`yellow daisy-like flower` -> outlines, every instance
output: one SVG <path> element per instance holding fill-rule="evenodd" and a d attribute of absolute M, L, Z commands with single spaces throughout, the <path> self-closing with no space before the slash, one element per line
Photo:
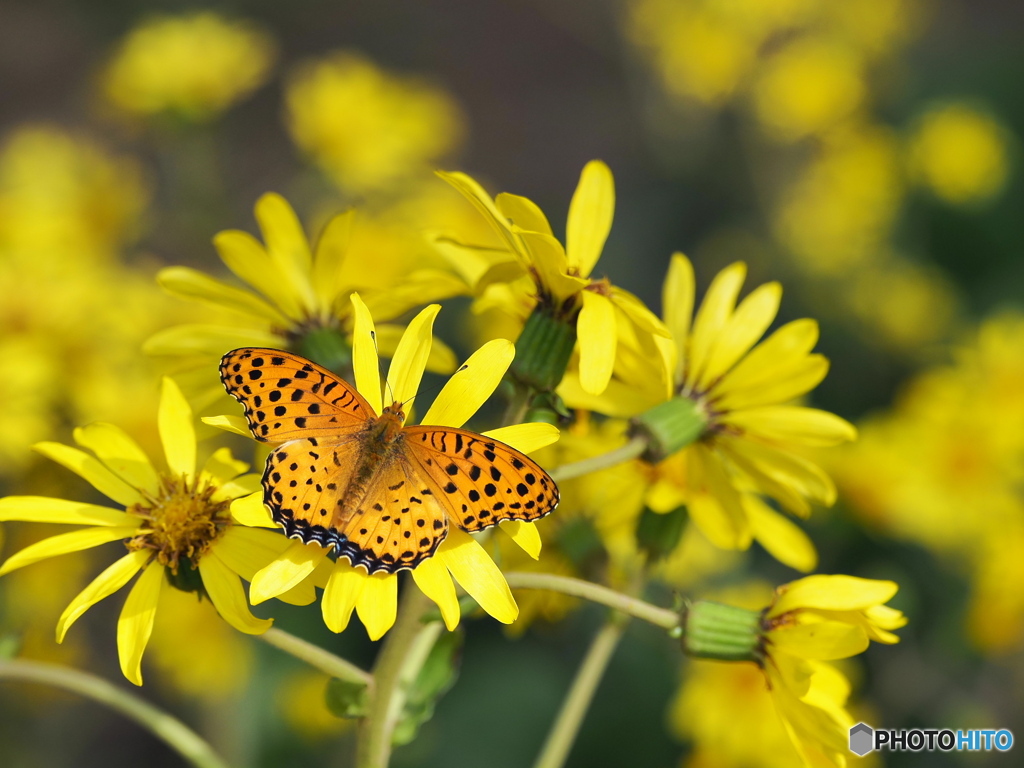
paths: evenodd
<path fill-rule="evenodd" d="M 58 443 L 37 443 L 36 450 L 79 475 L 112 500 L 124 506 L 124 510 L 61 499 L 32 496 L 14 496 L 0 499 L 0 522 L 13 520 L 83 525 L 88 527 L 42 540 L 13 555 L 0 568 L 0 575 L 45 559 L 123 540 L 129 552 L 107 568 L 70 603 L 57 623 L 57 640 L 61 643 L 68 629 L 85 611 L 141 574 L 129 593 L 118 622 L 117 641 L 122 672 L 133 684 L 142 685 L 141 660 L 152 631 L 161 593 L 172 585 L 207 595 L 222 617 L 237 630 L 256 635 L 268 629 L 273 621 L 251 615 L 240 578 L 248 578 L 287 548 L 287 542 L 273 533 L 240 526 L 229 512 L 231 502 L 258 487 L 259 476 L 244 473 L 249 465 L 235 460 L 227 449 L 217 450 L 197 473 L 196 443 L 191 409 L 173 381 L 165 378 L 158 415 L 158 426 L 168 468 L 158 471 L 137 444 L 118 427 L 101 422 L 75 429 L 74 439 L 91 453 Z M 311 583 L 281 598 L 301 604 L 312 602 L 314 595 Z"/>
<path fill-rule="evenodd" d="M 828 371 L 828 360 L 811 352 L 818 338 L 818 324 L 809 318 L 792 321 L 760 340 L 775 318 L 781 298 L 781 286 L 773 282 L 758 287 L 737 304 L 747 268 L 738 262 L 718 273 L 694 317 L 695 287 L 692 266 L 683 254 L 674 255 L 663 292 L 665 322 L 672 334 L 672 342 L 656 339 L 657 347 L 636 345 L 622 356 L 615 377 L 602 397 L 589 396 L 578 379 L 568 376 L 559 391 L 568 405 L 616 416 L 637 416 L 640 431 L 649 437 L 646 505 L 656 512 L 667 512 L 685 505 L 693 521 L 717 547 L 744 550 L 755 537 L 778 559 L 802 570 L 813 569 L 816 557 L 805 534 L 761 499 L 769 496 L 795 515 L 808 516 L 811 501 L 831 505 L 837 496 L 833 482 L 817 465 L 798 454 L 800 449 L 835 445 L 855 438 L 857 430 L 845 420 L 828 412 L 789 403 L 815 387 Z"/>
<path fill-rule="evenodd" d="M 805 745 L 813 745 L 838 766 L 844 766 L 848 743 L 848 733 L 853 721 L 843 707 L 849 692 L 849 683 L 840 672 L 826 662 L 850 657 L 865 651 L 871 641 L 892 644 L 900 640 L 892 631 L 905 625 L 907 620 L 901 612 L 885 605 L 897 592 L 898 585 L 890 581 L 871 580 L 842 575 L 814 575 L 780 587 L 762 619 L 764 657 L 763 666 L 777 708 L 796 747 L 807 760 Z"/>
<path fill-rule="evenodd" d="M 669 336 L 661 322 L 632 294 L 611 284 L 606 278 L 595 279 L 591 277 L 611 228 L 615 197 L 612 173 L 602 161 L 593 160 L 585 166 L 569 207 L 565 247 L 556 239 L 542 210 L 527 198 L 503 192 L 493 200 L 479 184 L 464 173 L 438 173 L 464 195 L 484 215 L 502 239 L 506 250 L 482 249 L 443 239 L 441 244 L 458 268 L 466 258 L 491 262 L 485 271 L 475 270 L 477 291 L 508 284 L 501 302 L 513 314 L 533 311 L 532 320 L 539 314 L 573 327 L 572 333 L 578 338 L 580 381 L 587 393 L 600 394 L 608 384 L 616 359 L 620 323 L 639 335 Z M 553 341 L 542 326 L 532 326 L 529 320 L 519 340 L 521 354 L 526 344 L 536 343 L 544 348 L 545 358 L 562 354 L 557 347 L 563 345 L 566 362 L 573 346 L 573 336 Z M 537 381 L 541 389 L 555 387 L 564 369 L 562 365 L 553 382 Z M 528 380 L 537 373 L 516 367 L 513 373 Z"/>
<path fill-rule="evenodd" d="M 455 629 L 461 617 L 453 578 L 488 613 L 503 623 L 512 623 L 519 611 L 501 571 L 476 539 L 453 523 L 435 554 L 412 569 L 412 578 L 423 593 L 438 605 L 448 629 Z M 384 635 L 396 619 L 398 575 L 379 572 L 369 576 L 364 565 L 354 568 L 342 557 L 332 565 L 321 603 L 326 626 L 337 633 L 346 629 L 354 609 L 374 641 Z M 476 351 L 447 383 L 423 417 L 422 424 L 460 428 L 494 392 L 513 358 L 514 346 L 506 340 L 494 340 Z M 387 390 L 393 401 L 407 403 L 415 397 L 432 344 L 432 326 L 440 305 L 431 305 L 420 312 L 410 323 L 397 348 L 387 376 Z M 255 604 L 298 585 L 326 561 L 330 549 L 294 541 L 282 556 L 254 576 L 250 596 Z M 374 340 L 375 331 L 370 312 L 357 293 L 351 296 L 355 317 L 353 360 L 356 387 L 377 415 L 383 411 L 382 389 Z M 559 431 L 548 423 L 510 425 L 483 433 L 527 453 L 557 441 Z M 233 512 L 250 524 L 275 526 L 263 504 L 262 491 L 233 503 Z M 533 524 L 513 521 L 501 523 L 500 528 L 534 558 L 540 553 L 540 538 Z M 206 421 L 247 434 L 249 429 L 240 417 L 218 417 Z"/>
<path fill-rule="evenodd" d="M 275 47 L 270 36 L 250 25 L 231 21 L 209 11 L 174 17 L 157 17 L 133 29 L 119 46 L 103 76 L 103 88 L 108 102 L 124 112 L 143 115 L 171 112 L 192 120 L 206 120 L 216 116 L 263 84 L 275 57 Z"/>
<path fill-rule="evenodd" d="M 161 285 L 172 294 L 185 299 L 200 301 L 241 314 L 246 325 L 235 327 L 194 324 L 173 327 L 153 336 L 146 344 L 148 354 L 171 355 L 185 358 L 205 386 L 206 402 L 223 393 L 209 372 L 214 371 L 223 352 L 245 345 L 293 350 L 334 370 L 347 371 L 351 363 L 350 340 L 354 321 L 348 296 L 360 286 L 351 282 L 345 269 L 354 220 L 353 210 L 331 218 L 312 250 L 294 209 L 280 196 L 269 192 L 259 199 L 254 209 L 265 243 L 239 229 L 220 232 L 213 241 L 224 264 L 253 290 L 240 288 L 188 267 L 176 266 L 163 269 L 157 277 Z M 464 291 L 464 285 L 452 276 L 436 270 L 422 269 L 410 274 L 406 283 L 392 291 L 379 291 L 367 297 L 367 302 L 381 317 L 394 318 L 419 305 Z M 386 357 L 394 353 L 403 330 L 399 325 L 381 325 L 377 330 L 377 346 Z M 436 342 L 427 365 L 431 371 L 446 372 L 454 368 L 455 356 L 446 346 Z"/>
<path fill-rule="evenodd" d="M 702 600 L 689 606 L 686 614 L 683 644 L 687 653 L 698 658 L 756 662 L 764 672 L 772 699 L 789 736 L 806 765 L 825 763 L 843 768 L 846 764 L 848 730 L 854 722 L 844 707 L 851 687 L 843 674 L 827 662 L 851 657 L 866 650 L 871 641 L 892 644 L 900 640 L 892 631 L 907 624 L 902 612 L 885 605 L 899 589 L 895 582 L 865 579 L 843 575 L 814 575 L 779 587 L 771 604 L 760 612 Z"/>

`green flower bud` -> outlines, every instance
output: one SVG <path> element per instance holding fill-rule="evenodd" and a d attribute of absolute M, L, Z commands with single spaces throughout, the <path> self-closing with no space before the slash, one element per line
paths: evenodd
<path fill-rule="evenodd" d="M 708 423 L 708 416 L 701 405 L 687 397 L 677 397 L 659 404 L 634 418 L 632 425 L 632 434 L 645 436 L 649 445 L 641 458 L 651 463 L 657 463 L 699 439 L 704 433 Z"/>
<path fill-rule="evenodd" d="M 682 645 L 685 652 L 694 657 L 733 661 L 750 661 L 759 662 L 763 656 L 762 642 L 761 611 L 753 611 L 710 601 L 697 601 L 687 606 L 684 617 Z"/>

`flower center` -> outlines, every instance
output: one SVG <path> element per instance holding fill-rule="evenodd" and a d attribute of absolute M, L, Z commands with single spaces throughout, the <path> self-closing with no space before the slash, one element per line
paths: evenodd
<path fill-rule="evenodd" d="M 145 520 L 135 536 L 126 543 L 130 551 L 145 549 L 154 551 L 157 561 L 166 567 L 176 576 L 182 561 L 188 561 L 193 567 L 229 522 L 228 509 L 231 501 L 213 501 L 212 497 L 216 488 L 199 479 L 189 482 L 183 477 L 161 477 L 159 492 L 154 496 L 145 493 L 147 503 L 131 505 L 126 511 Z"/>

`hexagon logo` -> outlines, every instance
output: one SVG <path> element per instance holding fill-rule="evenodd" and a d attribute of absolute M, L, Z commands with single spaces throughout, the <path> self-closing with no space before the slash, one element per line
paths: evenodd
<path fill-rule="evenodd" d="M 850 728 L 849 735 L 849 747 L 850 751 L 857 755 L 862 757 L 873 750 L 873 729 L 865 723 L 861 722 Z"/>

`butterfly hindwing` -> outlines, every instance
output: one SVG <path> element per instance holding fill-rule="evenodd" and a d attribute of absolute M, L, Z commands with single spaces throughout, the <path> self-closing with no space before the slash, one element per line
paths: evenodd
<path fill-rule="evenodd" d="M 479 434 L 460 429 L 425 426 L 406 427 L 407 450 L 428 480 L 436 498 L 446 507 L 453 522 L 465 531 L 476 532 L 506 520 L 533 521 L 550 513 L 558 505 L 559 495 L 557 486 L 549 475 L 532 459 L 508 445 Z"/>
<path fill-rule="evenodd" d="M 312 437 L 336 440 L 364 425 L 374 414 L 370 406 L 356 390 L 330 371 L 303 358 L 281 350 L 253 348 L 241 348 L 225 354 L 220 365 L 220 374 L 226 390 L 244 406 L 248 425 L 254 437 L 261 442 L 279 442 Z"/>

